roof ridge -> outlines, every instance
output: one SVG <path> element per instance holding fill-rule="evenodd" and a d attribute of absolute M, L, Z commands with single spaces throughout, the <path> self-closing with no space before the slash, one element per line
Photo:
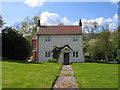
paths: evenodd
<path fill-rule="evenodd" d="M 79 27 L 78 25 L 65 25 L 63 26 L 40 26 L 43 27 L 74 27 L 78 26 Z"/>

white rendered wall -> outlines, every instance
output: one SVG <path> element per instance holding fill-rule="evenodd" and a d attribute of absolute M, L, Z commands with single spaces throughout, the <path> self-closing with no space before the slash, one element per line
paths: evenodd
<path fill-rule="evenodd" d="M 84 62 L 83 50 L 82 45 L 82 35 L 49 35 L 50 37 L 50 42 L 46 42 L 46 36 L 49 36 L 47 35 L 39 35 L 39 39 L 38 44 L 39 42 L 39 46 L 38 49 L 39 47 L 38 54 L 38 61 L 41 62 L 48 62 L 48 58 L 45 57 L 45 51 L 50 51 L 54 50 L 53 49 L 53 46 L 62 47 L 65 45 L 69 45 L 73 51 L 78 51 L 79 53 L 78 58 L 73 58 L 72 56 L 72 52 L 69 52 L 70 58 L 70 62 Z M 63 55 L 65 51 L 64 51 L 62 52 L 61 53 L 59 58 L 59 62 L 63 62 Z M 74 42 L 73 40 L 73 36 L 77 36 L 78 40 L 79 41 Z M 51 52 L 51 56 L 50 59 L 52 59 L 52 52 Z"/>

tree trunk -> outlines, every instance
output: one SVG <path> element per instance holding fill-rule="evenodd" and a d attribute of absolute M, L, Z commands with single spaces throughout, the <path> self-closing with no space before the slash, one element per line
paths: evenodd
<path fill-rule="evenodd" d="M 106 57 L 106 62 L 108 62 L 108 55 L 106 55 L 106 56 L 105 59 Z"/>

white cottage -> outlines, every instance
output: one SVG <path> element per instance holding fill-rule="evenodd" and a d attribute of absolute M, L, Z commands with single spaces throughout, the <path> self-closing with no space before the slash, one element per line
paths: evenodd
<path fill-rule="evenodd" d="M 38 20 L 38 26 L 37 31 L 33 36 L 32 40 L 33 50 L 33 60 L 37 60 L 39 62 L 48 62 L 48 59 L 53 59 L 53 55 L 52 54 L 54 53 L 50 52 L 53 50 L 54 46 L 56 46 L 60 48 L 61 49 L 61 53 L 60 51 L 58 62 L 62 62 L 64 64 L 69 64 L 73 62 L 84 62 L 83 50 L 82 45 L 82 23 L 80 19 L 79 22 L 79 26 L 40 26 L 40 20 Z"/>

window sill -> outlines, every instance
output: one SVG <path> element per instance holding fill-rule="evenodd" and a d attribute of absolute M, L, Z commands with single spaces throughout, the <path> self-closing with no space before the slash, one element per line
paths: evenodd
<path fill-rule="evenodd" d="M 48 58 L 44 58 L 47 59 L 53 59 L 50 57 Z"/>
<path fill-rule="evenodd" d="M 74 41 L 72 42 L 77 43 L 79 41 Z"/>

